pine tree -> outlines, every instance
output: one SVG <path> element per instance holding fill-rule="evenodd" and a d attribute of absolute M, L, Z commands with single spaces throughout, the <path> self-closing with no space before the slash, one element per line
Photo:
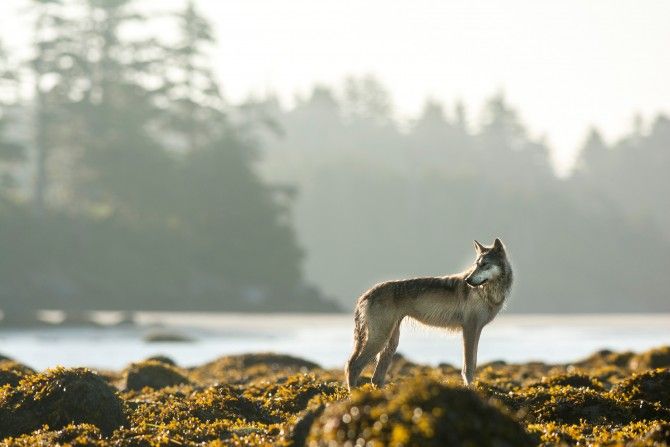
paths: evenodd
<path fill-rule="evenodd" d="M 19 75 L 17 67 L 10 60 L 9 56 L 4 49 L 0 41 L 0 199 L 7 198 L 8 193 L 12 190 L 15 185 L 16 180 L 14 174 L 15 169 L 18 164 L 25 161 L 25 148 L 17 139 L 17 135 L 12 135 L 8 133 L 8 129 L 12 122 L 12 111 L 18 106 L 19 100 Z"/>
<path fill-rule="evenodd" d="M 59 141 L 59 124 L 56 110 L 67 98 L 69 90 L 67 83 L 73 78 L 72 72 L 78 68 L 74 60 L 78 44 L 75 35 L 76 22 L 66 16 L 65 10 L 73 5 L 67 0 L 31 0 L 34 15 L 33 38 L 33 56 L 29 64 L 32 71 L 33 84 L 34 110 L 33 126 L 34 130 L 33 141 L 35 156 L 35 173 L 33 191 L 33 200 L 35 209 L 38 215 L 43 215 L 51 182 L 49 165 Z"/>
<path fill-rule="evenodd" d="M 170 104 L 169 125 L 172 131 L 183 136 L 184 148 L 190 152 L 197 150 L 217 136 L 225 123 L 224 102 L 215 75 L 209 64 L 209 54 L 216 42 L 211 25 L 197 10 L 193 1 L 189 0 L 184 9 L 174 14 L 178 26 L 179 38 L 176 44 L 168 50 L 169 63 L 171 70 L 166 74 L 165 89 Z"/>
<path fill-rule="evenodd" d="M 173 205 L 179 209 L 179 221 L 195 245 L 195 257 L 199 273 L 208 275 L 211 283 L 221 282 L 218 291 L 196 298 L 205 302 L 214 300 L 223 289 L 233 302 L 228 304 L 241 309 L 256 306 L 260 309 L 276 306 L 317 309 L 324 304 L 312 290 L 304 287 L 301 268 L 302 252 L 297 243 L 288 214 L 289 203 L 280 203 L 277 190 L 261 181 L 255 169 L 258 152 L 257 126 L 265 126 L 265 122 L 242 120 L 240 111 L 235 115 L 226 108 L 207 55 L 215 41 L 210 25 L 190 0 L 184 9 L 176 14 L 180 37 L 175 48 L 169 52 L 171 70 L 164 90 L 170 106 L 167 112 L 166 133 L 179 135 L 183 143 L 182 175 L 180 200 Z"/>
<path fill-rule="evenodd" d="M 128 219 L 159 219 L 169 206 L 170 199 L 165 189 L 174 174 L 174 164 L 155 135 L 150 130 L 161 114 L 155 101 L 158 94 L 150 87 L 160 83 L 166 68 L 161 45 L 153 38 L 124 39 L 121 35 L 122 28 L 145 23 L 150 20 L 134 10 L 134 0 L 81 0 L 77 2 L 81 16 L 77 40 L 82 43 L 75 56 L 79 70 L 74 79 L 70 79 L 69 104 L 60 111 L 68 117 L 75 134 L 70 136 L 70 144 L 78 149 L 73 163 L 80 168 L 71 175 L 73 192 L 79 207 L 103 210 L 110 215 L 118 215 Z"/>
<path fill-rule="evenodd" d="M 596 128 L 591 128 L 585 142 L 579 154 L 575 169 L 579 176 L 592 175 L 598 176 L 604 174 L 603 170 L 610 157 L 609 150 L 600 133 Z"/>

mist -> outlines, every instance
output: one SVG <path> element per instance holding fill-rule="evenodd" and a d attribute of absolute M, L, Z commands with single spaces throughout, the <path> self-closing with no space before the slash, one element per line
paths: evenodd
<path fill-rule="evenodd" d="M 226 94 L 226 74 L 216 71 L 217 31 L 207 16 L 190 1 L 159 14 L 146 12 L 147 2 L 70 0 L 62 2 L 26 2 L 25 48 L 5 36 L 0 55 L 0 306 L 6 323 L 32 322 L 38 310 L 55 309 L 74 315 L 91 310 L 153 310 L 279 312 L 335 312 L 350 309 L 357 297 L 379 280 L 456 273 L 474 260 L 473 239 L 489 244 L 499 236 L 510 250 L 516 281 L 507 312 L 669 312 L 670 210 L 664 205 L 670 186 L 666 171 L 670 161 L 670 120 L 662 107 L 652 115 L 625 110 L 632 120 L 610 140 L 593 126 L 570 152 L 576 154 L 573 165 L 561 165 L 549 139 L 529 130 L 524 114 L 502 88 L 473 108 L 456 97 L 426 100 L 417 113 L 398 113 L 395 92 L 374 73 L 349 75 L 325 84 L 312 79 L 309 88 L 289 93 L 269 91 L 233 101 Z M 495 73 L 489 74 L 491 90 L 498 84 Z"/>

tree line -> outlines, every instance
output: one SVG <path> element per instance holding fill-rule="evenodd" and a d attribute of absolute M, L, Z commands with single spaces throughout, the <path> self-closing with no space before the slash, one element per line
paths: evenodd
<path fill-rule="evenodd" d="M 331 310 L 337 308 L 306 280 L 302 272 L 303 251 L 298 244 L 289 216 L 290 200 L 283 189 L 265 182 L 255 173 L 259 149 L 256 135 L 265 125 L 256 117 L 226 103 L 208 60 L 215 39 L 211 27 L 192 2 L 167 17 L 176 31 L 174 41 L 164 41 L 144 31 L 153 18 L 142 15 L 133 0 L 35 0 L 31 1 L 32 55 L 28 61 L 16 61 L 6 50 L 0 53 L 3 103 L 0 123 L 3 176 L 0 209 L 0 308 L 17 320 L 25 309 L 122 309 Z M 23 100 L 19 91 L 28 85 L 32 93 Z"/>
<path fill-rule="evenodd" d="M 308 254 L 306 267 L 308 275 L 347 305 L 375 281 L 416 275 L 445 274 L 466 266 L 473 259 L 472 240 L 490 241 L 499 236 L 507 243 L 517 274 L 510 310 L 526 312 L 670 311 L 667 292 L 670 281 L 665 273 L 670 265 L 670 209 L 664 204 L 670 189 L 670 181 L 665 171 L 670 164 L 670 121 L 663 113 L 646 123 L 635 117 L 631 131 L 613 144 L 605 143 L 596 129 L 591 131 L 569 176 L 556 176 L 546 141 L 530 136 L 518 113 L 500 93 L 491 97 L 476 115 L 457 102 L 449 106 L 429 99 L 418 117 L 400 126 L 394 119 L 393 101 L 387 89 L 371 76 L 349 78 L 337 87 L 317 86 L 308 94 L 297 98 L 296 107 L 286 110 L 273 97 L 259 102 L 258 106 L 271 111 L 285 134 L 284 138 L 267 137 L 262 171 L 268 180 L 294 183 L 300 192 L 295 205 L 295 225 Z"/>
<path fill-rule="evenodd" d="M 589 134 L 573 172 L 566 178 L 556 177 L 546 141 L 530 136 L 517 112 L 501 94 L 491 97 L 478 120 L 462 105 L 428 100 L 419 116 L 405 123 L 396 120 L 390 92 L 372 76 L 347 78 L 340 86 L 317 86 L 288 109 L 272 96 L 229 105 L 208 60 L 216 43 L 211 26 L 190 0 L 181 10 L 166 15 L 177 36 L 169 41 L 147 32 L 155 18 L 142 15 L 135 0 L 30 0 L 32 57 L 25 61 L 0 48 L 0 308 L 16 322 L 33 309 L 162 309 L 167 310 L 326 311 L 349 307 L 358 294 L 378 280 L 454 272 L 472 260 L 471 239 L 504 238 L 518 274 L 510 310 L 532 312 L 668 310 L 669 210 L 663 204 L 670 185 L 665 174 L 670 148 L 670 121 L 662 114 L 647 124 L 638 118 L 629 134 L 609 145 L 595 129 Z"/>

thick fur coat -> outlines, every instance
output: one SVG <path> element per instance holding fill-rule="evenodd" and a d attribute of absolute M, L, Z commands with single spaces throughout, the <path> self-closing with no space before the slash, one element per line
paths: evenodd
<path fill-rule="evenodd" d="M 474 264 L 462 273 L 440 277 L 426 277 L 384 282 L 376 285 L 366 292 L 358 299 L 355 310 L 354 350 L 345 367 L 347 385 L 351 388 L 355 386 L 364 367 L 376 358 L 376 365 L 372 381 L 376 386 L 383 386 L 386 373 L 399 341 L 400 325 L 404 318 L 410 318 L 427 325 L 463 331 L 463 366 L 462 373 L 465 384 L 470 384 L 474 378 L 478 343 L 482 328 L 496 316 L 502 308 L 512 286 L 513 275 L 505 247 L 497 238 L 492 246 L 487 247 L 475 241 L 477 256 Z"/>

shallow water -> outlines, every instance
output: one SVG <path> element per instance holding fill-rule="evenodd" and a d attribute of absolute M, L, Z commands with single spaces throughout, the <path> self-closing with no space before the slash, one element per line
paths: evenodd
<path fill-rule="evenodd" d="M 197 365 L 225 354 L 271 351 L 291 354 L 315 361 L 326 367 L 341 367 L 351 350 L 353 322 L 350 315 L 277 315 L 143 313 L 138 315 L 139 325 L 134 327 L 70 328 L 51 327 L 31 330 L 0 330 L 0 352 L 38 369 L 56 365 L 73 366 L 87 366 L 110 369 L 118 369 L 133 361 L 155 354 L 166 354 L 184 366 Z M 502 360 L 510 362 L 524 362 L 534 360 L 556 363 L 576 360 L 600 349 L 641 351 L 656 346 L 670 344 L 670 314 L 642 315 L 638 314 L 604 315 L 507 315 L 501 316 L 484 329 L 480 342 L 479 361 Z M 443 362 L 459 365 L 461 355 L 461 345 L 458 335 L 407 323 L 403 328 L 398 351 L 414 361 L 432 364 Z M 142 337 L 160 327 L 164 330 L 194 337 L 194 343 L 146 343 Z"/>

